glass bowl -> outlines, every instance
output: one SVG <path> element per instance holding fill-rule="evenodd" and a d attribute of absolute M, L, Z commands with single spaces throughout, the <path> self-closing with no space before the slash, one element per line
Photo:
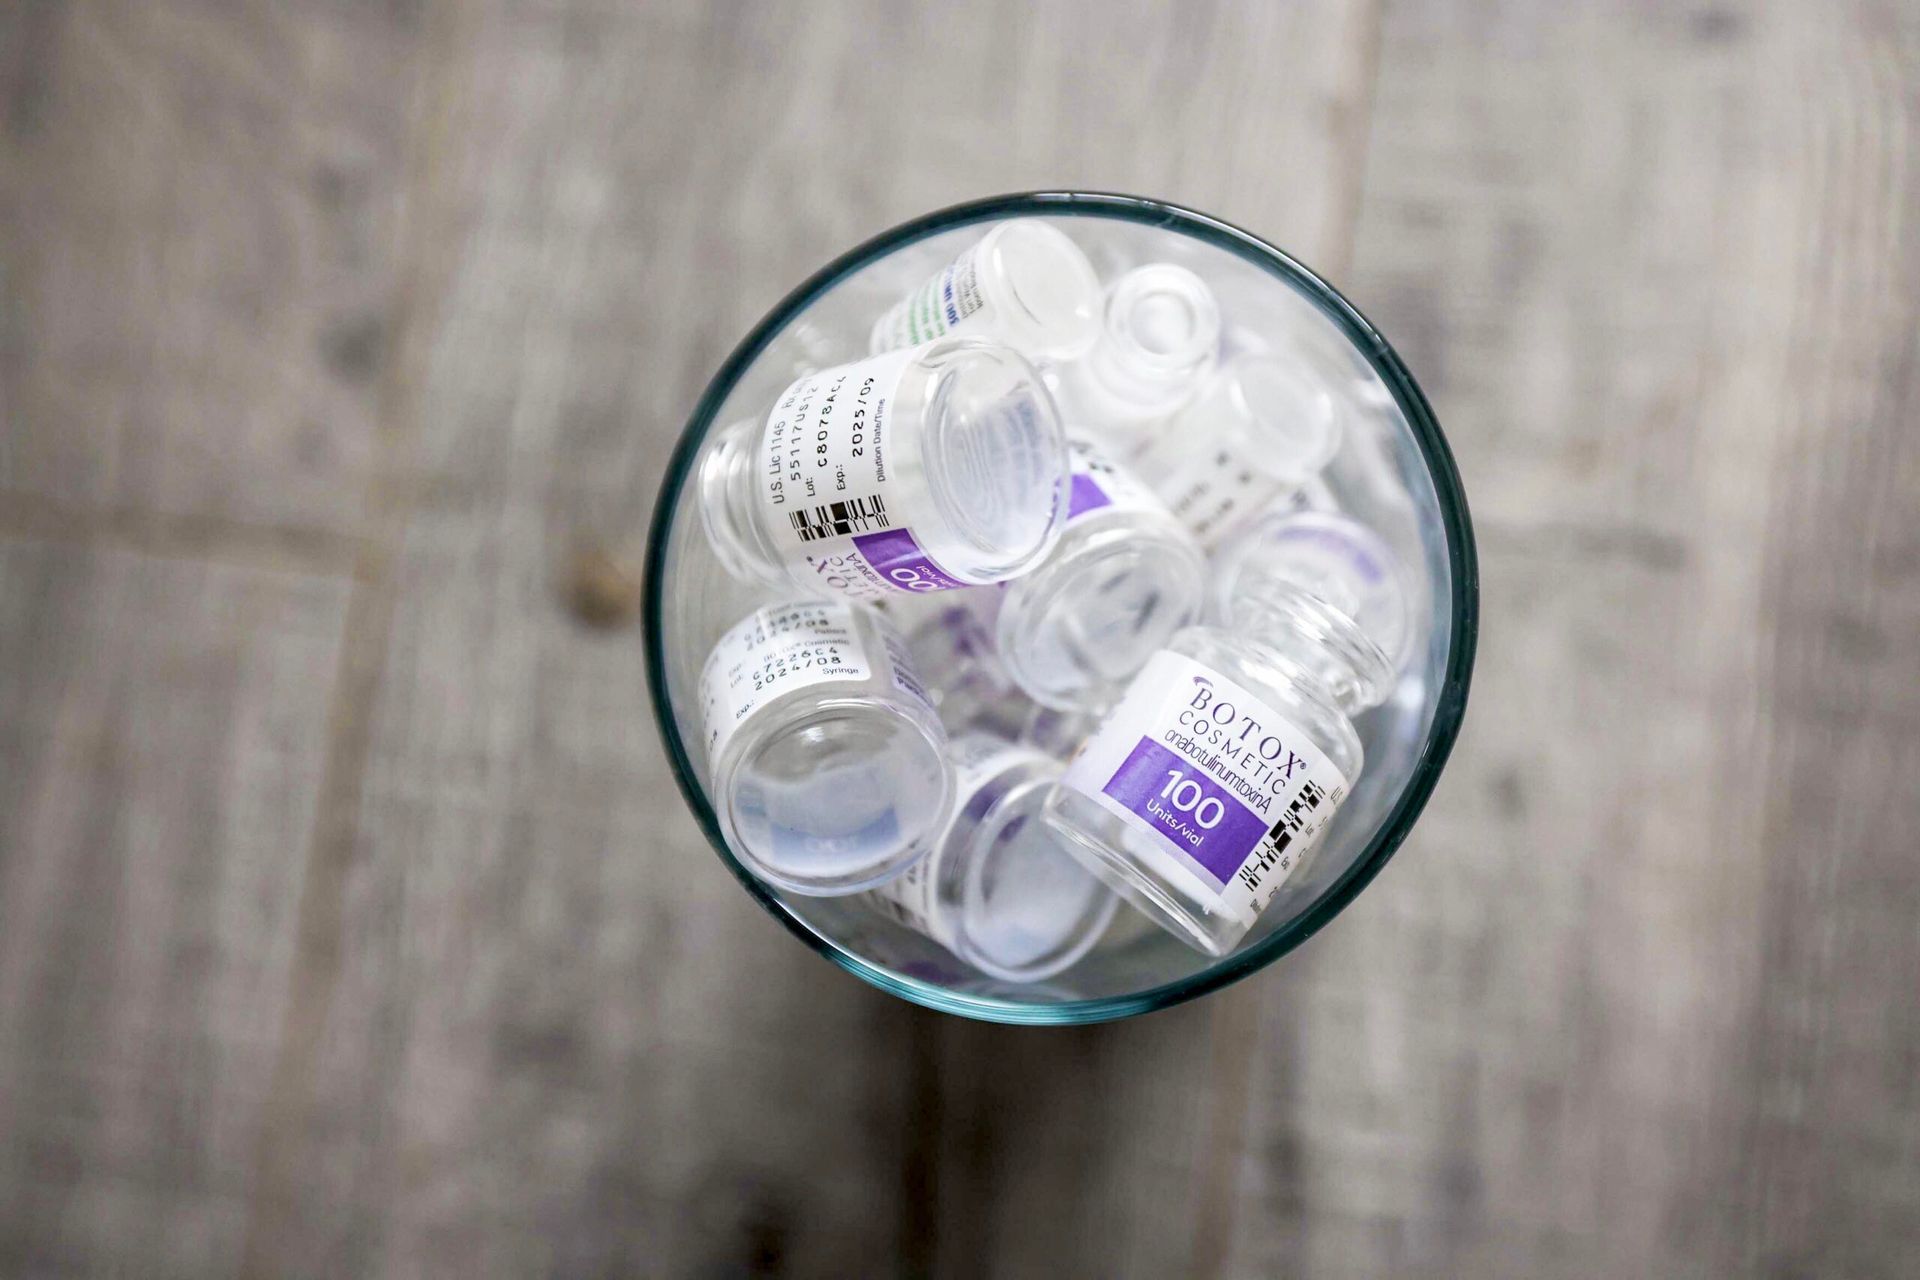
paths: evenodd
<path fill-rule="evenodd" d="M 970 201 L 903 224 L 845 253 L 792 291 L 732 351 L 698 401 L 670 460 L 650 528 L 644 603 L 646 668 L 658 727 L 685 799 L 717 854 L 755 899 L 810 947 L 882 990 L 937 1010 L 1007 1023 L 1088 1023 L 1144 1013 L 1216 990 L 1275 961 L 1327 923 L 1370 882 L 1406 837 L 1438 779 L 1464 714 L 1477 632 L 1477 566 L 1467 505 L 1450 452 L 1426 400 L 1389 344 L 1338 292 L 1284 252 L 1216 218 L 1155 200 L 1111 194 L 1041 192 Z M 1227 323 L 1223 339 L 1228 357 L 1281 347 L 1315 361 L 1343 387 L 1344 446 L 1322 477 L 1325 496 L 1381 534 L 1401 555 L 1415 584 L 1413 653 L 1391 698 L 1355 719 L 1366 753 L 1366 769 L 1317 852 L 1290 878 L 1242 945 L 1227 957 L 1209 959 L 1125 908 L 1097 947 L 1073 968 L 1040 984 L 1020 985 L 984 978 L 920 935 L 881 919 L 851 899 L 790 895 L 754 879 L 726 847 L 703 774 L 689 748 L 700 741 L 696 686 L 708 649 L 725 629 L 769 597 L 767 589 L 732 580 L 721 570 L 703 534 L 690 474 L 709 435 L 743 418 L 760 416 L 799 374 L 864 356 L 872 319 L 941 267 L 991 223 L 1014 217 L 1045 217 L 1075 238 L 1106 281 L 1143 262 L 1170 261 L 1191 269 L 1213 286 Z"/>

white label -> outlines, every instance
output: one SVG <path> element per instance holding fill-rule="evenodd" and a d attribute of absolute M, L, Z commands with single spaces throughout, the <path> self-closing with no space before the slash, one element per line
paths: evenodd
<path fill-rule="evenodd" d="M 951 930 L 944 927 L 944 917 L 937 907 L 938 870 L 943 850 L 937 848 L 901 873 L 869 893 L 867 902 L 882 915 L 951 949 L 954 941 Z"/>
<path fill-rule="evenodd" d="M 1335 765 L 1299 728 L 1243 687 L 1198 661 L 1163 649 L 1151 659 L 1113 711 L 1068 768 L 1062 782 L 1153 838 L 1153 870 L 1186 886 L 1194 896 L 1240 924 L 1250 924 L 1321 835 L 1348 792 L 1348 782 Z"/>
<path fill-rule="evenodd" d="M 879 599 L 890 591 L 932 591 L 967 585 L 936 564 L 908 527 L 914 512 L 901 510 L 893 477 L 900 425 L 893 410 L 901 373 L 918 353 L 907 349 L 809 375 L 796 381 L 773 408 L 761 437 L 758 462 L 765 516 L 798 576 L 827 593 L 855 599 Z"/>
<path fill-rule="evenodd" d="M 766 607 L 755 612 L 724 634 L 710 655 L 701 675 L 700 693 L 709 762 L 718 760 L 731 736 L 761 705 L 790 690 L 825 683 L 870 680 L 873 668 L 855 627 L 851 606 L 834 602 L 808 602 Z"/>
<path fill-rule="evenodd" d="M 876 323 L 871 333 L 870 350 L 877 352 L 921 344 L 946 335 L 984 306 L 976 266 L 978 241 L 883 315 Z"/>
<path fill-rule="evenodd" d="M 940 865 L 947 849 L 944 831 L 933 852 L 893 879 L 871 891 L 871 903 L 886 916 L 950 948 L 955 940 L 945 914 L 938 909 L 937 898 Z M 1006 772 L 1023 764 L 1049 764 L 1048 758 L 1037 751 L 984 734 L 973 733 L 951 740 L 947 753 L 955 769 L 956 793 L 954 812 L 956 821 L 966 811 L 994 803 L 998 797 L 986 793 L 991 784 Z"/>
<path fill-rule="evenodd" d="M 1068 439 L 1071 467 L 1067 521 L 1071 522 L 1101 512 L 1153 511 L 1165 514 L 1166 504 L 1127 467 L 1118 463 L 1092 438 L 1082 433 L 1073 433 Z"/>

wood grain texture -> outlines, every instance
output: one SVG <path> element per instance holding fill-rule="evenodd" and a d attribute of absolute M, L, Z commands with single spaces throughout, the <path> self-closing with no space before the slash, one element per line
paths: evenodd
<path fill-rule="evenodd" d="M 415 445 L 402 461 L 393 630 L 378 690 L 353 867 L 339 885 L 339 938 L 314 938 L 315 964 L 341 963 L 314 1036 L 310 1091 L 281 1112 L 254 1256 L 337 1269 L 409 1270 L 439 1256 L 515 1269 L 656 1265 L 664 1275 L 755 1266 L 816 1275 L 902 1268 L 966 1271 L 983 1255 L 1018 1273 L 1061 1255 L 1046 1209 L 1068 1153 L 1079 1171 L 1070 1254 L 1102 1269 L 1153 1275 L 1192 1263 L 1198 1196 L 1166 1196 L 1159 1180 L 1211 1187 L 1232 1173 L 1211 1140 L 1217 1096 L 1237 1111 L 1245 1034 L 1221 1037 L 1211 1008 L 1073 1040 L 945 1024 L 853 984 L 760 917 L 713 860 L 679 805 L 650 727 L 633 646 L 595 646 L 554 611 L 553 570 L 579 536 L 637 525 L 684 412 L 727 347 L 777 295 L 840 247 L 923 208 L 974 194 L 1060 182 L 1154 190 L 1332 245 L 1348 199 L 1337 162 L 1361 81 L 1358 8 L 1133 14 L 1171 58 L 1143 97 L 1136 53 L 1084 39 L 1088 9 L 987 8 L 932 32 L 874 4 L 834 13 L 572 6 L 471 19 L 448 50 L 464 88 L 435 221 L 419 233 L 458 259 L 442 296 L 422 302 Z M 1200 156 L 1166 135 L 1157 149 L 1136 142 L 1156 114 L 1220 116 L 1227 144 Z M 1279 140 L 1321 173 L 1288 181 L 1232 157 Z M 998 1170 L 1044 1152 L 1036 1198 L 1008 1197 Z M 1297 75 L 1262 78 L 1262 100 L 1242 104 L 1257 56 L 1270 77 L 1278 48 Z M 1163 1090 L 1183 1096 L 1150 1128 L 1133 1121 Z"/>
<path fill-rule="evenodd" d="M 249 1210 L 248 1166 L 276 1048 L 279 1015 L 293 954 L 291 929 L 326 744 L 325 708 L 344 615 L 345 584 L 333 578 L 156 558 L 74 545 L 0 541 L 0 1067 L 0 1269 L 10 1274 L 232 1274 Z"/>
<path fill-rule="evenodd" d="M 1498 3 L 787 5 L 783 4 L 16 5 L 0 23 L 0 1151 L 0 1270 L 30 1274 L 1278 1275 L 1898 1274 L 1920 1247 L 1920 863 L 1920 459 L 1913 441 L 1920 24 L 1899 7 Z M 1278 969 L 1206 1001 L 1118 1026 L 1049 1033 L 955 1023 L 894 1002 L 813 957 L 754 907 L 702 844 L 655 744 L 634 636 L 585 632 L 562 611 L 556 572 L 583 537 L 618 543 L 640 524 L 685 411 L 734 340 L 793 283 L 852 242 L 927 208 L 993 191 L 1060 185 L 1146 191 L 1219 213 L 1285 245 L 1342 284 L 1399 345 L 1447 424 L 1475 507 L 1485 578 L 1483 649 L 1467 731 L 1414 839 L 1347 915 Z"/>
<path fill-rule="evenodd" d="M 845 1273 L 896 1251 L 906 1013 L 808 956 L 761 915 L 709 853 L 686 817 L 655 742 L 632 638 L 586 635 L 555 606 L 548 553 L 560 512 L 489 498 L 415 515 L 401 545 L 391 643 L 380 680 L 357 839 L 339 913 L 335 982 L 315 1044 L 311 1095 L 290 1098 L 282 1171 L 255 1250 L 264 1270 L 403 1274 L 442 1265 L 489 1273 L 727 1269 L 766 1254 L 813 1274 Z"/>
<path fill-rule="evenodd" d="M 1481 541 L 1486 620 L 1469 725 L 1428 817 L 1402 856 L 1336 928 L 1273 988 L 1262 1052 L 1289 1066 L 1255 1100 L 1233 1271 L 1434 1274 L 1903 1274 L 1920 1231 L 1920 1096 L 1913 1042 L 1920 744 L 1914 417 L 1916 63 L 1912 17 L 1835 7 L 1668 11 L 1652 7 L 1407 4 L 1388 8 L 1354 288 L 1423 378 L 1458 451 Z"/>
<path fill-rule="evenodd" d="M 34 2 L 11 8 L 0 77 L 0 245 L 7 311 L 0 321 L 0 491 L 69 508 L 166 514 L 352 533 L 362 517 L 374 444 L 374 388 L 392 336 L 393 231 L 403 193 L 395 170 L 406 131 L 412 24 L 409 7 Z"/>

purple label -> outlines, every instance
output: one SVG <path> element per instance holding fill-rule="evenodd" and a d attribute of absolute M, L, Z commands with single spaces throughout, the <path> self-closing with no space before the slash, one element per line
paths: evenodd
<path fill-rule="evenodd" d="M 1071 520 L 1088 511 L 1111 505 L 1111 500 L 1108 495 L 1090 475 L 1080 472 L 1073 475 L 1071 479 L 1067 519 Z"/>
<path fill-rule="evenodd" d="M 1162 833 L 1224 887 L 1266 833 L 1268 824 L 1197 766 L 1150 739 L 1143 737 L 1102 790 Z"/>
<path fill-rule="evenodd" d="M 905 527 L 875 533 L 854 535 L 853 542 L 869 565 L 882 576 L 888 586 L 905 591 L 923 591 L 953 589 L 968 585 L 949 576 L 930 559 Z"/>

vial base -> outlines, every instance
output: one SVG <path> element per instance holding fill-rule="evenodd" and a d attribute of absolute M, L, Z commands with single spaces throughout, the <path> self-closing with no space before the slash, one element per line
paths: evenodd
<path fill-rule="evenodd" d="M 1066 850 L 1125 901 L 1188 944 L 1216 958 L 1230 953 L 1245 936 L 1251 926 L 1209 907 L 1198 887 L 1156 869 L 1163 856 L 1153 845 L 1152 838 L 1134 829 L 1092 800 L 1066 788 L 1057 788 L 1044 809 L 1044 821 Z"/>
<path fill-rule="evenodd" d="M 956 954 L 990 976 L 1016 982 L 1044 980 L 1066 971 L 1099 942 L 1119 903 L 1101 879 L 1087 875 L 1084 864 L 1064 850 L 1055 832 L 1037 820 L 1059 769 L 1050 765 L 1035 770 L 1007 791 L 974 838 L 960 889 Z"/>
<path fill-rule="evenodd" d="M 1208 566 L 1196 547 L 1167 522 L 1146 517 L 1118 516 L 1071 527 L 1047 565 L 1008 587 L 996 621 L 1000 661 L 1018 686 L 1039 705 L 1059 711 L 1100 711 L 1112 702 L 1152 655 L 1201 615 Z"/>
<path fill-rule="evenodd" d="M 930 852 L 951 802 L 951 781 L 938 728 L 886 705 L 850 698 L 817 705 L 748 733 L 737 756 L 732 751 L 719 783 L 723 827 L 738 855 L 764 880 L 792 892 L 821 897 L 857 892 L 894 876 Z"/>

